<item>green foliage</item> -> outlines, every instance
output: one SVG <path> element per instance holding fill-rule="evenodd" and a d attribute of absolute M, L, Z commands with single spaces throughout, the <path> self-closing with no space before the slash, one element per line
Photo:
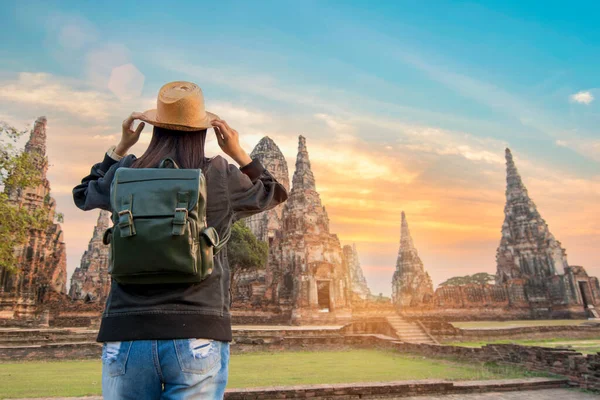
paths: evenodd
<path fill-rule="evenodd" d="M 16 271 L 16 260 L 14 256 L 14 248 L 25 243 L 29 229 L 45 229 L 49 223 L 48 218 L 48 209 L 44 208 L 32 211 L 26 208 L 18 208 L 9 202 L 8 193 L 13 191 L 39 184 L 41 179 L 38 166 L 45 162 L 44 156 L 34 153 L 27 153 L 22 150 L 17 149 L 16 142 L 28 131 L 24 130 L 20 131 L 4 122 L 0 122 L 0 188 L 4 189 L 0 194 L 0 238 L 0 266 L 12 272 Z"/>
<path fill-rule="evenodd" d="M 440 284 L 440 286 L 457 286 L 471 284 L 481 284 L 479 285 L 494 283 L 495 281 L 495 275 L 483 272 L 481 273 L 477 273 L 472 275 L 468 275 L 460 277 L 455 277 L 451 278 Z"/>
<path fill-rule="evenodd" d="M 266 263 L 268 255 L 268 244 L 257 239 L 250 229 L 245 225 L 243 221 L 237 221 L 232 227 L 231 236 L 227 246 L 228 257 L 232 279 L 235 271 L 248 270 L 253 270 L 263 268 Z"/>

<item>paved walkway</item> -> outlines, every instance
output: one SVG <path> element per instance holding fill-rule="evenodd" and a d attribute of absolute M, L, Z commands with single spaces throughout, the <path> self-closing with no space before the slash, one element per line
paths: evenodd
<path fill-rule="evenodd" d="M 547 400 L 551 399 L 562 400 L 598 400 L 600 396 L 589 393 L 585 393 L 577 390 L 563 389 L 550 389 L 546 390 L 536 390 L 517 392 L 496 392 L 472 394 L 441 395 L 437 396 L 421 396 L 415 397 L 387 398 L 387 400 Z M 20 400 L 102 400 L 102 397 L 94 396 L 96 397 L 64 398 L 53 398 L 19 399 Z"/>
<path fill-rule="evenodd" d="M 558 400 L 598 400 L 600 396 L 589 393 L 585 393 L 577 390 L 563 389 L 548 389 L 546 390 L 536 390 L 517 392 L 495 392 L 472 394 L 464 394 L 427 396 L 392 398 L 387 400 L 549 400 L 553 399 Z"/>

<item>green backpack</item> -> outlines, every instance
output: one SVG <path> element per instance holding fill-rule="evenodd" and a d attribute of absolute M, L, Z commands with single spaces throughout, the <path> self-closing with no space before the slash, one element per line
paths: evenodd
<path fill-rule="evenodd" d="M 205 177 L 200 169 L 179 169 L 176 163 L 169 157 L 160 162 L 159 168 L 118 168 L 112 181 L 110 198 L 114 226 L 105 232 L 104 239 L 105 244 L 110 243 L 110 256 L 109 273 L 120 284 L 194 283 L 201 282 L 213 272 L 213 256 L 223 248 L 228 238 L 220 241 L 218 234 L 213 227 L 207 227 L 206 216 L 207 191 Z"/>

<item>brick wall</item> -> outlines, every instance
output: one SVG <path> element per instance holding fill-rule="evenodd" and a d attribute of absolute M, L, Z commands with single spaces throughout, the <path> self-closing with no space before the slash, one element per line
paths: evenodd
<path fill-rule="evenodd" d="M 429 345 L 425 344 L 396 343 L 393 347 L 398 351 L 432 357 L 447 356 L 467 361 L 475 360 L 484 362 L 489 361 L 512 365 L 520 366 L 533 371 L 543 371 L 565 376 L 572 382 L 585 389 L 600 390 L 600 354 L 585 355 L 570 349 L 556 349 L 540 347 L 513 345 L 509 344 L 487 345 L 480 348 L 470 348 L 454 346 Z"/>
<path fill-rule="evenodd" d="M 437 321 L 422 321 L 424 325 L 433 336 L 440 341 L 486 341 L 508 339 L 528 339 L 557 338 L 564 337 L 580 339 L 594 339 L 600 337 L 600 325 L 594 326 L 537 326 L 510 328 L 492 329 L 462 329 L 454 327 L 451 323 Z"/>

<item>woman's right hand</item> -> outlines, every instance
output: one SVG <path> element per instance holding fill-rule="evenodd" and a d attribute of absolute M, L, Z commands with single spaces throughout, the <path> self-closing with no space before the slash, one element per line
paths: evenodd
<path fill-rule="evenodd" d="M 217 138 L 218 143 L 223 152 L 233 159 L 242 167 L 253 161 L 248 154 L 241 147 L 239 141 L 239 135 L 237 131 L 229 126 L 225 120 L 215 119 L 212 122 Z"/>
<path fill-rule="evenodd" d="M 123 121 L 122 128 L 122 135 L 121 140 L 115 149 L 116 153 L 121 156 L 125 156 L 131 147 L 136 144 L 139 139 L 141 133 L 145 126 L 145 122 L 141 122 L 135 130 L 133 130 L 133 124 L 135 120 L 140 118 L 142 114 L 137 112 L 133 112 L 130 116 Z"/>

